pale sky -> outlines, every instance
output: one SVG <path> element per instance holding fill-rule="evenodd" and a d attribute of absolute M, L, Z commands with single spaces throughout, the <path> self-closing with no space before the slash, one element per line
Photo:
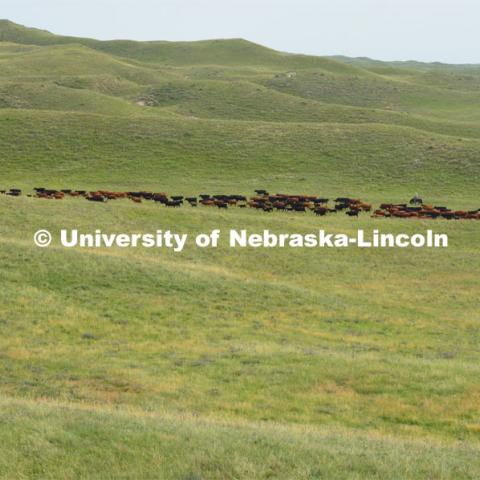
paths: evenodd
<path fill-rule="evenodd" d="M 104 39 L 167 40 L 195 40 L 217 38 L 244 38 L 281 51 L 321 55 L 366 56 L 382 60 L 400 60 L 439 61 L 451 63 L 480 63 L 480 0 L 0 0 L 0 16 L 25 25 L 49 30 L 55 33 Z"/>

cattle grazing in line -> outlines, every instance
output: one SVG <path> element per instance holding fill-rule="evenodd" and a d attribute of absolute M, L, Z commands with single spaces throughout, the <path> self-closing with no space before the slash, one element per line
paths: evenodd
<path fill-rule="evenodd" d="M 128 192 L 103 190 L 89 191 L 66 188 L 60 190 L 41 187 L 34 187 L 35 195 L 27 194 L 28 198 L 36 198 L 62 200 L 67 196 L 72 197 L 82 197 L 89 201 L 102 202 L 127 198 L 136 203 L 141 203 L 145 200 L 162 204 L 168 207 L 178 208 L 187 202 L 191 207 L 204 206 L 215 206 L 220 209 L 227 209 L 231 207 L 244 208 L 248 207 L 267 212 L 277 211 L 282 212 L 294 212 L 305 213 L 310 210 L 317 216 L 323 216 L 345 210 L 346 216 L 357 217 L 363 212 L 372 212 L 372 205 L 355 198 L 343 197 L 336 197 L 333 207 L 328 206 L 329 199 L 313 195 L 277 193 L 271 196 L 267 190 L 255 189 L 255 196 L 248 198 L 244 195 L 232 194 L 216 194 L 212 195 L 204 193 L 197 196 L 169 195 L 163 192 L 135 191 Z M 441 218 L 448 220 L 480 220 L 480 209 L 470 210 L 453 210 L 445 206 L 415 202 L 407 203 L 382 203 L 378 209 L 374 210 L 371 218 L 414 218 L 431 220 Z M 22 189 L 12 188 L 8 190 L 0 190 L 0 194 L 16 197 L 22 195 Z"/>
<path fill-rule="evenodd" d="M 448 220 L 475 219 L 479 219 L 480 216 L 476 212 L 471 212 L 460 210 L 454 211 L 444 206 L 438 206 L 422 203 L 421 206 L 410 207 L 405 204 L 381 204 L 380 210 L 376 210 L 373 216 L 375 218 L 382 217 L 380 216 L 399 218 L 414 218 L 430 220 L 441 218 Z"/>

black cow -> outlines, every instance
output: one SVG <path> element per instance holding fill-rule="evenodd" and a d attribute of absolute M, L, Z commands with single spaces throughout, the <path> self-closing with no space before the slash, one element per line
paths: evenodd
<path fill-rule="evenodd" d="M 306 212 L 306 207 L 304 205 L 300 204 L 297 204 L 293 205 L 293 210 L 296 212 Z"/>
<path fill-rule="evenodd" d="M 173 208 L 180 207 L 182 203 L 182 201 L 176 200 L 166 200 L 168 201 L 164 202 L 165 206 L 170 207 L 175 207 Z"/>
<path fill-rule="evenodd" d="M 108 200 L 103 195 L 95 194 L 87 197 L 88 202 L 89 201 L 98 202 L 105 202 Z"/>
<path fill-rule="evenodd" d="M 316 208 L 314 211 L 315 215 L 319 216 L 323 216 L 327 214 L 328 210 L 327 208 L 321 207 L 320 208 Z"/>

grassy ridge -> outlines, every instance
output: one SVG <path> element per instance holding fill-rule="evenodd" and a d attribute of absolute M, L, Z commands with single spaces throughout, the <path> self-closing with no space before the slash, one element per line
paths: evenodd
<path fill-rule="evenodd" d="M 11 78 L 56 77 L 76 75 L 109 74 L 132 81 L 145 84 L 155 81 L 156 77 L 155 72 L 144 66 L 138 66 L 76 44 L 69 44 L 37 49 L 24 53 L 13 58 L 7 57 L 2 60 L 2 77 Z"/>
<path fill-rule="evenodd" d="M 0 108 L 4 108 L 36 110 L 72 111 L 108 115 L 119 115 L 126 116 L 140 113 L 139 106 L 118 97 L 107 95 L 94 91 L 88 91 L 84 89 L 67 87 L 68 82 L 50 82 L 46 81 L 39 85 L 31 82 L 10 82 L 0 83 Z"/>
<path fill-rule="evenodd" d="M 311 99 L 302 98 L 290 92 L 282 92 L 266 88 L 253 82 L 239 81 L 200 80 L 177 80 L 161 82 L 141 93 L 138 98 L 148 105 L 171 110 L 188 117 L 209 118 L 227 120 L 233 120 L 308 123 L 366 123 L 407 126 L 421 130 L 453 136 L 480 138 L 480 126 L 474 122 L 461 122 L 410 114 L 400 111 L 395 111 L 379 108 L 368 108 L 352 105 L 344 105 Z"/>
<path fill-rule="evenodd" d="M 294 78 L 280 75 L 263 82 L 266 86 L 301 97 L 306 98 L 340 104 L 387 109 L 413 113 L 435 118 L 464 120 L 466 119 L 479 121 L 478 112 L 474 105 L 478 102 L 480 93 L 477 85 L 471 90 L 466 91 L 463 87 L 458 89 L 451 86 L 443 88 L 430 84 L 426 86 L 424 80 L 417 82 L 415 75 L 407 79 L 384 76 L 335 75 L 327 74 L 314 70 L 307 70 L 298 73 Z"/>
<path fill-rule="evenodd" d="M 242 39 L 211 40 L 195 42 L 167 42 L 163 41 L 145 42 L 138 42 L 125 40 L 107 41 L 99 41 L 91 39 L 54 35 L 49 32 L 24 27 L 5 20 L 0 20 L 0 40 L 14 43 L 40 45 L 44 46 L 65 45 L 75 43 L 116 56 L 152 63 L 161 63 L 173 65 L 210 65 L 214 64 L 223 65 L 255 65 L 279 68 L 308 68 L 317 67 L 324 68 L 330 71 L 345 72 L 357 71 L 356 67 L 347 65 L 333 59 L 303 55 L 284 54 Z"/>

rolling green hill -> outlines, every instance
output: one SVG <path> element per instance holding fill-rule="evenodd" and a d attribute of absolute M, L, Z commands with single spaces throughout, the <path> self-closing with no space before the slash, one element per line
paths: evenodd
<path fill-rule="evenodd" d="M 318 218 L 309 214 L 198 207 L 171 210 L 156 204 L 117 200 L 102 205 L 71 198 L 61 201 L 0 196 L 0 425 L 0 478 L 38 478 L 307 479 L 475 479 L 480 477 L 479 370 L 479 221 L 374 220 L 367 214 L 353 220 L 341 214 Z M 480 208 L 480 67 L 284 54 L 241 39 L 182 42 L 102 41 L 57 35 L 4 20 L 0 21 L 0 189 L 35 187 L 165 191 L 171 194 L 229 193 L 252 194 L 254 189 L 335 196 L 355 196 L 371 202 L 405 202 L 417 191 L 429 202 L 459 208 Z M 62 227 L 113 232 L 144 232 L 167 229 L 194 234 L 216 228 L 305 233 L 319 230 L 351 233 L 357 229 L 415 233 L 431 228 L 450 235 L 450 247 L 444 250 L 268 249 L 187 249 L 180 254 L 156 249 L 37 249 L 32 242 L 33 233 L 43 227 L 57 233 Z"/>
<path fill-rule="evenodd" d="M 278 123 L 280 130 L 291 123 L 334 124 L 369 124 L 374 132 L 380 124 L 392 126 L 392 136 L 401 136 L 403 131 L 396 127 L 410 127 L 419 131 L 441 134 L 442 138 L 434 137 L 433 142 L 456 142 L 460 138 L 480 138 L 480 115 L 476 106 L 480 98 L 480 68 L 431 64 L 386 64 L 365 59 L 356 60 L 305 56 L 279 53 L 242 40 L 221 40 L 197 42 L 158 42 L 102 41 L 54 35 L 48 32 L 20 26 L 8 21 L 0 21 L 0 108 L 95 113 L 116 116 L 171 117 L 172 113 L 186 120 L 186 127 L 196 118 L 227 122 L 237 121 Z M 420 149 L 432 146 L 419 144 Z M 450 141 L 442 136 L 454 137 Z"/>
<path fill-rule="evenodd" d="M 103 41 L 82 38 L 54 35 L 49 32 L 25 27 L 13 23 L 7 20 L 0 20 L 0 41 L 22 44 L 50 46 L 57 45 L 73 44 L 77 43 L 113 55 L 151 63 L 159 63 L 175 65 L 233 65 L 264 66 L 282 68 L 303 68 L 322 67 L 330 71 L 345 72 L 356 71 L 356 68 L 328 58 L 286 54 L 278 52 L 242 39 L 211 40 L 194 42 L 167 42 L 163 41 L 147 42 L 138 42 L 125 40 Z"/>
<path fill-rule="evenodd" d="M 104 188 L 133 189 L 141 187 L 157 190 L 178 191 L 184 194 L 197 193 L 201 190 L 249 192 L 260 184 L 279 190 L 321 191 L 332 198 L 338 191 L 377 200 L 387 196 L 405 197 L 408 193 L 419 189 L 438 201 L 457 201 L 462 198 L 472 203 L 477 199 L 476 192 L 480 165 L 477 159 L 480 141 L 432 134 L 406 127 L 394 127 L 382 124 L 288 123 L 249 122 L 187 119 L 180 116 L 111 116 L 66 112 L 48 112 L 7 109 L 0 113 L 0 147 L 4 155 L 3 174 L 14 185 L 31 188 L 35 184 L 53 183 L 58 188 Z"/>

